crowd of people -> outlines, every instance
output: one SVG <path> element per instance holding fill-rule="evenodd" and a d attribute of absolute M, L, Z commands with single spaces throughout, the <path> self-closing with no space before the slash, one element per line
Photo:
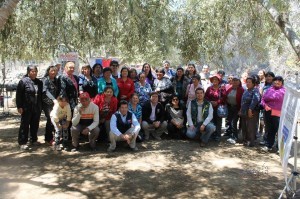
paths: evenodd
<path fill-rule="evenodd" d="M 108 152 L 113 152 L 116 148 L 116 141 L 126 141 L 132 151 L 137 151 L 136 141 L 161 140 L 163 134 L 172 139 L 194 139 L 199 141 L 201 147 L 205 147 L 210 141 L 220 142 L 221 136 L 228 136 L 227 141 L 232 144 L 241 143 L 250 148 L 258 144 L 263 145 L 262 150 L 270 151 L 277 147 L 275 140 L 279 125 L 281 109 L 285 92 L 284 79 L 270 71 L 261 70 L 256 74 L 242 73 L 240 77 L 235 74 L 229 74 L 225 81 L 225 71 L 220 70 L 215 74 L 210 74 L 208 65 L 204 65 L 201 72 L 197 71 L 195 65 L 190 63 L 185 67 L 178 66 L 175 70 L 171 69 L 169 61 L 164 61 L 162 66 L 154 70 L 148 62 L 144 64 L 140 73 L 134 68 L 120 67 L 118 61 L 111 61 L 110 67 L 103 68 L 101 64 L 96 63 L 93 67 L 89 65 L 82 65 L 79 76 L 74 74 L 75 66 L 73 62 L 66 62 L 63 74 L 58 74 L 60 65 L 49 66 L 43 78 L 37 79 L 37 66 L 27 66 L 27 73 L 18 84 L 16 99 L 17 108 L 21 116 L 18 140 L 21 150 L 28 150 L 30 144 L 39 145 L 37 134 L 42 110 L 47 118 L 45 132 L 45 142 L 58 151 L 68 146 L 68 141 L 72 142 L 72 151 L 78 151 L 80 146 L 80 139 L 88 139 L 91 150 L 97 150 L 97 144 L 102 141 L 109 142 Z M 227 129 L 222 133 L 222 123 Z"/>

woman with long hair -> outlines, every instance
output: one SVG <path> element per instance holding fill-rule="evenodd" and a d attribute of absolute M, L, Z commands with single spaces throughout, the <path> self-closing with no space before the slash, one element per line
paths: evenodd
<path fill-rule="evenodd" d="M 181 104 L 184 104 L 186 101 L 186 90 L 189 84 L 189 82 L 188 78 L 185 77 L 184 73 L 184 69 L 182 67 L 178 67 L 176 70 L 176 72 L 175 77 L 171 79 L 173 87 L 175 91 L 175 93 L 178 97 L 180 101 Z"/>
<path fill-rule="evenodd" d="M 195 64 L 189 63 L 186 70 L 185 75 L 188 79 L 191 85 L 192 81 L 192 77 L 197 74 L 197 70 L 196 69 Z"/>
<path fill-rule="evenodd" d="M 98 80 L 103 76 L 103 66 L 101 64 L 97 63 L 93 65 L 92 70 L 92 76 L 96 78 L 98 82 Z"/>
<path fill-rule="evenodd" d="M 57 78 L 58 71 L 56 66 L 49 66 L 46 70 L 46 72 L 43 78 L 42 77 L 43 85 L 42 108 L 47 119 L 45 131 L 45 142 L 49 144 L 50 145 L 52 145 L 53 141 L 53 135 L 54 127 L 51 121 L 50 113 L 52 110 L 57 97 L 60 90 L 59 86 L 60 86 L 59 80 Z"/>
<path fill-rule="evenodd" d="M 113 91 L 113 94 L 116 98 L 119 94 L 119 90 L 118 87 L 117 82 L 112 76 L 111 78 L 112 72 L 111 68 L 104 68 L 103 71 L 103 75 L 98 82 L 98 92 L 99 94 L 103 93 L 104 89 L 109 86 L 112 87 Z"/>
<path fill-rule="evenodd" d="M 167 125 L 168 132 L 171 138 L 180 139 L 184 138 L 184 136 L 186 132 L 186 121 L 187 123 L 186 116 L 186 110 L 185 106 L 179 103 L 179 99 L 178 95 L 173 95 L 170 103 L 166 105 L 167 118 L 168 126 Z"/>
<path fill-rule="evenodd" d="M 153 91 L 153 87 L 154 81 L 156 78 L 156 77 L 153 72 L 152 73 L 151 67 L 149 63 L 144 63 L 142 67 L 142 72 L 144 72 L 146 76 L 146 82 L 150 84 Z"/>

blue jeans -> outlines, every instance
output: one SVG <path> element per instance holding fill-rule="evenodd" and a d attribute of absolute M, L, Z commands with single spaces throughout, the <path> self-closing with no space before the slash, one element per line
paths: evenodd
<path fill-rule="evenodd" d="M 203 133 L 200 133 L 200 128 L 203 122 L 198 122 L 194 129 L 188 128 L 186 134 L 187 137 L 193 139 L 197 137 L 195 136 L 202 136 L 200 137 L 202 141 L 202 142 L 207 143 L 210 137 L 216 129 L 216 126 L 212 123 L 211 122 L 207 124 Z"/>

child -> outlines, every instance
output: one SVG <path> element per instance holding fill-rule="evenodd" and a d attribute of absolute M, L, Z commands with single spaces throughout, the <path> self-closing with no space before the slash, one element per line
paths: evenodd
<path fill-rule="evenodd" d="M 55 139 L 54 150 L 60 151 L 61 149 L 59 143 L 61 135 L 63 138 L 63 143 L 65 143 L 68 139 L 68 132 L 67 130 L 70 124 L 71 118 L 71 109 L 66 97 L 61 95 L 57 99 L 57 101 L 54 106 L 53 109 L 50 114 L 51 119 L 53 126 L 54 124 L 55 132 Z"/>

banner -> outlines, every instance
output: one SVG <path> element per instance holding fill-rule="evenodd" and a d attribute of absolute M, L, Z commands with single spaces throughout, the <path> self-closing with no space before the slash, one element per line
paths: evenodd
<path fill-rule="evenodd" d="M 299 111 L 300 105 L 300 92 L 288 86 L 286 86 L 286 90 L 283 103 L 278 133 L 278 141 L 280 157 L 284 175 L 287 186 L 289 186 L 288 184 L 288 180 L 287 167 L 294 136 L 295 134 Z"/>

